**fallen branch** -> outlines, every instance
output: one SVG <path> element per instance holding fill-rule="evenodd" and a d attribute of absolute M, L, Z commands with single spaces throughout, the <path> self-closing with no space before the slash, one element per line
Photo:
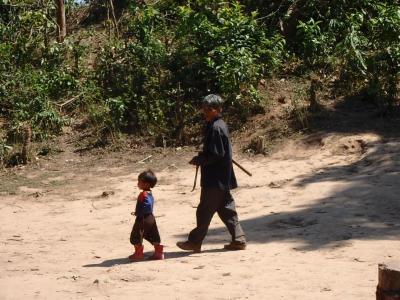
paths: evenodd
<path fill-rule="evenodd" d="M 19 208 L 22 209 L 24 208 L 20 206 L 13 203 L 5 203 L 6 205 Z"/>
<path fill-rule="evenodd" d="M 150 155 L 145 158 L 137 162 L 138 163 L 142 163 L 151 158 L 153 156 L 151 155 Z"/>
<path fill-rule="evenodd" d="M 77 95 L 68 100 L 63 103 L 59 104 L 57 104 L 59 107 L 60 111 L 61 111 L 63 107 L 73 102 L 79 98 L 79 97 L 83 95 L 83 93 L 81 93 Z"/>
<path fill-rule="evenodd" d="M 177 167 L 176 166 L 174 162 L 173 164 L 169 165 L 163 169 L 162 169 L 161 173 L 162 172 L 168 169 L 173 167 L 177 169 L 179 168 Z"/>
<path fill-rule="evenodd" d="M 98 210 L 98 208 L 94 206 L 94 200 L 92 200 L 91 203 L 92 207 L 97 210 Z"/>

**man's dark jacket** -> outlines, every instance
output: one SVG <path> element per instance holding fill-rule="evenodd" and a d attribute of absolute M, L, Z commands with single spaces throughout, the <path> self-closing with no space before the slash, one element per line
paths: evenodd
<path fill-rule="evenodd" d="M 218 188 L 224 190 L 230 190 L 237 187 L 237 183 L 232 164 L 232 149 L 229 137 L 229 132 L 226 123 L 219 117 L 218 117 L 212 121 L 207 123 L 204 136 L 203 146 L 203 150 L 199 157 L 199 161 L 201 168 L 201 186 L 204 188 Z"/>

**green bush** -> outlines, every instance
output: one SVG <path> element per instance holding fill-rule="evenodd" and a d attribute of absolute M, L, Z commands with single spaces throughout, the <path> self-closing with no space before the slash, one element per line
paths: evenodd
<path fill-rule="evenodd" d="M 367 97 L 374 99 L 382 108 L 392 106 L 398 97 L 397 81 L 399 81 L 400 63 L 399 57 L 400 49 L 400 7 L 393 1 L 369 1 L 361 0 L 349 2 L 344 0 L 336 2 L 334 5 L 326 6 L 320 1 L 309 1 L 302 9 L 303 15 L 298 24 L 296 44 L 290 46 L 298 48 L 294 51 L 313 67 L 320 67 L 322 62 L 340 71 L 342 80 L 353 89 L 347 89 L 347 94 L 353 94 L 365 89 Z"/>
<path fill-rule="evenodd" d="M 57 105 L 74 93 L 78 86 L 78 81 L 72 67 L 69 64 L 69 57 L 73 47 L 66 42 L 62 44 L 52 41 L 52 36 L 55 32 L 56 25 L 49 14 L 53 14 L 54 2 L 47 2 L 40 6 L 21 2 L 15 5 L 4 5 L 0 15 L 0 61 L 0 80 L 2 84 L 0 88 L 0 115 L 8 119 L 10 135 L 18 129 L 20 124 L 29 124 L 33 131 L 34 138 L 42 139 L 59 133 L 62 127 L 67 121 L 60 113 Z"/>
<path fill-rule="evenodd" d="M 265 30 L 256 21 L 257 14 L 253 13 L 249 15 L 244 13 L 243 8 L 237 1 L 231 3 L 215 1 L 198 1 L 199 5 L 196 10 L 188 6 L 180 8 L 180 31 L 189 37 L 188 41 L 203 64 L 199 71 L 205 76 L 203 80 L 208 89 L 219 92 L 234 101 L 240 99 L 239 95 L 252 87 L 257 87 L 258 80 L 269 72 L 272 73 L 276 67 L 280 65 L 284 48 L 284 40 L 278 33 L 268 37 Z"/>
<path fill-rule="evenodd" d="M 98 53 L 89 47 L 80 45 L 80 37 L 68 37 L 63 44 L 56 42 L 55 1 L 0 1 L 0 117 L 6 120 L 8 136 L 17 131 L 22 123 L 32 127 L 34 137 L 40 139 L 57 134 L 68 120 L 67 114 L 75 115 L 81 113 L 100 139 L 119 131 L 150 134 L 176 138 L 183 140 L 199 117 L 196 111 L 200 98 L 209 93 L 219 93 L 227 100 L 226 105 L 235 120 L 239 123 L 255 112 L 259 101 L 258 84 L 261 78 L 276 74 L 289 56 L 305 63 L 301 66 L 303 71 L 317 74 L 333 72 L 337 76 L 347 95 L 360 94 L 376 102 L 384 111 L 397 104 L 400 72 L 400 11 L 397 1 L 340 0 L 332 3 L 321 1 L 272 1 L 265 6 L 265 1 L 256 0 L 234 1 L 210 0 L 180 1 L 124 1 L 116 4 L 117 22 L 104 21 L 109 3 L 102 1 L 92 1 L 88 11 L 102 11 L 102 17 L 87 17 L 94 22 L 103 22 L 104 28 L 109 28 L 108 41 L 100 40 L 102 50 Z M 67 11 L 72 15 L 74 11 L 81 12 L 79 6 L 67 0 Z M 86 54 L 90 54 L 90 62 L 84 60 Z M 9 145 L 6 139 L 3 144 Z"/>
<path fill-rule="evenodd" d="M 96 71 L 99 84 L 103 89 L 103 96 L 115 123 L 122 129 L 139 132 L 166 133 L 173 135 L 181 135 L 184 127 L 193 122 L 193 113 L 201 96 L 211 92 L 217 92 L 226 97 L 231 105 L 240 106 L 245 110 L 254 101 L 258 100 L 256 88 L 261 77 L 272 72 L 280 65 L 284 49 L 284 40 L 278 33 L 268 37 L 264 29 L 258 25 L 255 14 L 245 14 L 241 5 L 236 2 L 230 3 L 215 1 L 197 1 L 195 5 L 188 5 L 161 7 L 148 5 L 140 9 L 134 8 L 134 15 L 122 25 L 124 40 L 116 39 L 103 48 Z"/>

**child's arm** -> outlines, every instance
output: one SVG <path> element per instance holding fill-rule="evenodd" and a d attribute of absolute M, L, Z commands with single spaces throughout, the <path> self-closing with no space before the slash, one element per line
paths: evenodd
<path fill-rule="evenodd" d="M 147 195 L 144 191 L 140 193 L 137 200 L 134 215 L 139 216 L 143 215 L 143 203 Z"/>

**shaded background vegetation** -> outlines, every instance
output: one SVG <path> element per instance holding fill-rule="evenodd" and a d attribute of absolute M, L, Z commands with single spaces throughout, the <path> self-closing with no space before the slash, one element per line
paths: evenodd
<path fill-rule="evenodd" d="M 149 135 L 182 144 L 190 143 L 193 127 L 198 121 L 195 112 L 201 97 L 209 93 L 220 93 L 226 100 L 226 107 L 230 112 L 231 120 L 240 125 L 251 115 L 262 110 L 265 105 L 259 91 L 260 82 L 265 85 L 276 77 L 300 77 L 310 79 L 310 89 L 305 97 L 313 102 L 313 92 L 328 77 L 337 96 L 357 96 L 376 105 L 384 115 L 398 105 L 398 96 L 400 65 L 400 10 L 397 1 L 375 1 L 367 0 L 345 1 L 310 1 L 298 0 L 276 1 L 226 1 L 208 0 L 186 1 L 139 1 L 93 0 L 79 4 L 66 1 L 67 37 L 60 43 L 57 38 L 56 6 L 54 1 L 0 0 L 0 158 L 12 152 L 13 146 L 26 140 L 27 128 L 31 131 L 30 139 L 40 141 L 60 134 L 65 125 L 79 123 L 80 127 L 89 129 L 96 145 L 106 144 L 121 132 L 136 135 Z"/>

